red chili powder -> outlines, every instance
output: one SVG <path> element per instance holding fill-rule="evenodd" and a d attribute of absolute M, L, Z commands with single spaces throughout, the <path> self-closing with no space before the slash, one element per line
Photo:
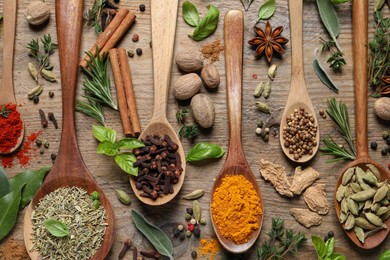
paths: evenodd
<path fill-rule="evenodd" d="M 16 109 L 16 104 L 10 103 L 0 108 L 0 111 L 9 111 L 8 116 L 0 115 L 0 152 L 4 153 L 8 153 L 17 143 L 18 139 L 20 136 L 22 131 L 23 125 L 20 117 L 20 113 Z"/>

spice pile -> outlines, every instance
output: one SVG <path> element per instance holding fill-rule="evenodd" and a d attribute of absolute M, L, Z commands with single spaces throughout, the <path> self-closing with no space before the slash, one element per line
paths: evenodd
<path fill-rule="evenodd" d="M 17 241 L 12 238 L 5 241 L 7 242 L 2 242 L 0 245 L 0 256 L 2 260 L 6 260 L 25 259 L 29 259 L 29 257 L 24 244 Z"/>
<path fill-rule="evenodd" d="M 16 108 L 16 104 L 10 103 L 0 108 L 0 130 L 1 128 L 0 137 L 0 153 L 10 153 L 11 149 L 15 147 L 22 132 L 23 128 L 23 124 L 19 113 Z"/>
<path fill-rule="evenodd" d="M 205 59 L 209 59 L 211 63 L 212 63 L 219 60 L 220 53 L 224 50 L 224 46 L 221 44 L 221 40 L 219 39 L 217 39 L 209 43 L 202 45 L 200 50 L 202 55 Z"/>

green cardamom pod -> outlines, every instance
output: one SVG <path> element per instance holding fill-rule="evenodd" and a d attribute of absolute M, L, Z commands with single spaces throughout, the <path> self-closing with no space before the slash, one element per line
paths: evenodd
<path fill-rule="evenodd" d="M 390 216 L 390 206 L 387 207 L 387 212 L 383 214 L 380 216 L 382 220 L 382 221 L 386 221 Z"/>
<path fill-rule="evenodd" d="M 356 236 L 362 244 L 363 242 L 364 244 L 365 238 L 364 230 L 360 227 L 356 225 L 354 228 L 354 233 L 355 231 Z"/>
<path fill-rule="evenodd" d="M 355 168 L 354 167 L 350 167 L 352 168 L 347 169 L 345 173 L 343 174 L 342 179 L 342 183 L 343 185 L 347 185 L 351 179 L 355 172 Z"/>
<path fill-rule="evenodd" d="M 388 190 L 388 186 L 386 185 L 382 185 L 376 192 L 374 197 L 373 202 L 378 202 L 385 198 L 387 196 Z"/>
<path fill-rule="evenodd" d="M 371 206 L 371 208 L 370 208 L 372 212 L 376 212 L 380 207 L 380 203 L 378 203 L 374 202 Z"/>
<path fill-rule="evenodd" d="M 256 102 L 256 107 L 262 112 L 266 113 L 270 113 L 270 109 L 268 105 L 266 103 L 260 102 Z"/>
<path fill-rule="evenodd" d="M 365 232 L 365 238 L 366 238 L 380 231 L 380 230 L 388 228 L 387 227 L 386 223 L 385 225 L 384 223 L 383 225 L 372 230 Z"/>
<path fill-rule="evenodd" d="M 381 205 L 383 206 L 387 206 L 389 204 L 389 200 L 388 199 L 384 199 L 380 201 Z"/>
<path fill-rule="evenodd" d="M 363 208 L 363 210 L 367 210 L 371 208 L 372 202 L 372 200 L 367 200 L 366 199 L 365 204 Z"/>
<path fill-rule="evenodd" d="M 362 228 L 366 230 L 372 230 L 376 228 L 376 226 L 370 223 L 366 218 L 362 217 L 359 217 L 355 219 L 355 221 L 356 225 L 357 225 Z"/>
<path fill-rule="evenodd" d="M 277 65 L 276 64 L 272 64 L 269 69 L 268 71 L 268 75 L 271 80 L 273 81 L 276 75 L 277 67 Z"/>
<path fill-rule="evenodd" d="M 363 179 L 367 184 L 376 186 L 378 182 L 378 181 L 375 176 L 371 171 L 367 171 L 366 174 L 365 178 L 364 176 Z"/>
<path fill-rule="evenodd" d="M 355 194 L 356 193 L 357 193 L 361 191 L 361 189 L 358 183 L 349 183 L 349 185 Z"/>
<path fill-rule="evenodd" d="M 365 202 L 363 201 L 359 201 L 358 203 L 358 207 L 359 211 L 362 210 L 365 204 Z"/>
<path fill-rule="evenodd" d="M 32 78 L 37 82 L 37 78 L 38 74 L 37 70 L 34 65 L 33 63 L 28 63 L 28 70 Z"/>
<path fill-rule="evenodd" d="M 129 205 L 131 204 L 131 199 L 129 195 L 125 192 L 121 190 L 117 189 L 116 188 L 115 192 L 118 199 L 122 204 Z"/>
<path fill-rule="evenodd" d="M 348 216 L 347 214 L 342 211 L 341 210 L 340 217 L 340 223 L 344 223 L 346 220 Z"/>
<path fill-rule="evenodd" d="M 42 92 L 43 90 L 43 86 L 39 84 L 40 85 L 38 85 L 31 90 L 28 94 L 28 98 L 31 99 L 35 96 L 39 96 Z"/>
<path fill-rule="evenodd" d="M 203 196 L 205 192 L 204 189 L 199 189 L 195 190 L 188 194 L 182 197 L 185 199 L 192 200 L 197 199 Z"/>
<path fill-rule="evenodd" d="M 347 219 L 345 223 L 344 229 L 347 230 L 351 230 L 355 225 L 355 217 L 351 214 L 350 214 Z"/>
<path fill-rule="evenodd" d="M 379 217 L 374 214 L 370 212 L 366 212 L 368 213 L 365 213 L 365 216 L 369 222 L 379 227 L 380 226 L 384 223 L 383 222 Z"/>
<path fill-rule="evenodd" d="M 341 201 L 344 197 L 345 190 L 347 187 L 348 186 L 340 185 L 337 190 L 336 195 L 336 199 L 338 202 L 342 202 Z"/>
<path fill-rule="evenodd" d="M 342 198 L 341 204 L 341 208 L 344 213 L 348 213 L 349 212 L 349 208 L 348 207 L 346 198 L 344 198 L 343 200 Z"/>
<path fill-rule="evenodd" d="M 355 201 L 365 201 L 373 197 L 376 193 L 376 191 L 372 188 L 368 190 L 364 190 L 359 192 L 352 195 L 349 197 Z"/>
<path fill-rule="evenodd" d="M 388 207 L 383 206 L 383 207 L 378 208 L 375 212 L 377 216 L 380 216 L 384 214 L 388 211 Z"/>
<path fill-rule="evenodd" d="M 44 69 L 42 69 L 41 74 L 43 78 L 51 82 L 56 82 L 57 80 L 53 71 L 48 70 Z"/>
<path fill-rule="evenodd" d="M 352 191 L 351 187 L 347 186 L 346 190 L 345 188 L 344 196 L 345 198 L 349 198 L 353 193 L 353 189 Z"/>
<path fill-rule="evenodd" d="M 347 205 L 350 211 L 353 215 L 358 215 L 359 213 L 358 205 L 354 200 L 347 198 Z"/>
<path fill-rule="evenodd" d="M 256 98 L 261 96 L 263 92 L 264 88 L 264 83 L 262 80 L 261 82 L 257 84 L 254 91 L 253 96 L 256 97 Z"/>
<path fill-rule="evenodd" d="M 380 180 L 380 173 L 378 169 L 372 164 L 368 164 L 365 166 L 367 166 L 369 171 L 375 175 L 378 180 Z"/>
<path fill-rule="evenodd" d="M 264 89 L 263 95 L 265 99 L 268 99 L 270 95 L 271 89 L 271 84 L 268 80 L 265 84 Z"/>
<path fill-rule="evenodd" d="M 193 216 L 195 220 L 199 223 L 199 222 L 201 218 L 201 208 L 200 204 L 198 200 L 194 200 L 193 203 L 192 210 L 193 208 Z"/>

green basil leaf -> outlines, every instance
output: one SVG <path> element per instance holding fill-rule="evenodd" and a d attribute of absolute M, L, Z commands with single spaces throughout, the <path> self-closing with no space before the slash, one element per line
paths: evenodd
<path fill-rule="evenodd" d="M 138 167 L 133 167 L 133 163 L 136 161 L 136 157 L 131 153 L 122 153 L 115 155 L 114 159 L 120 168 L 127 173 L 132 174 L 130 175 L 138 176 Z"/>
<path fill-rule="evenodd" d="M 194 27 L 198 26 L 199 22 L 199 16 L 197 8 L 190 2 L 189 1 L 185 1 L 183 4 L 182 9 L 183 17 L 186 23 Z"/>
<path fill-rule="evenodd" d="M 339 4 L 348 2 L 350 0 L 332 0 L 330 1 L 334 4 Z"/>
<path fill-rule="evenodd" d="M 199 24 L 195 29 L 192 35 L 190 35 L 191 38 L 197 41 L 203 40 L 204 39 L 211 35 L 216 29 L 218 24 L 219 16 L 219 9 L 216 7 L 212 5 L 208 5 L 209 10 L 205 17 L 201 20 Z"/>
<path fill-rule="evenodd" d="M 0 201 L 0 240 L 4 238 L 12 229 L 16 223 L 20 203 L 21 199 L 21 192 L 23 188 L 26 183 L 24 183 L 24 184 L 13 190 L 9 193 L 1 198 Z"/>
<path fill-rule="evenodd" d="M 119 141 L 118 144 L 117 143 L 119 149 L 133 149 L 145 146 L 143 142 L 137 139 L 133 138 L 124 138 Z"/>
<path fill-rule="evenodd" d="M 119 152 L 118 145 L 109 141 L 102 141 L 98 146 L 96 150 L 96 153 L 100 154 L 104 154 L 108 156 L 114 156 Z"/>
<path fill-rule="evenodd" d="M 20 209 L 22 209 L 29 204 L 31 200 L 35 195 L 37 191 L 41 185 L 47 173 L 50 171 L 51 167 L 44 167 L 34 171 L 28 171 L 20 173 L 15 176 L 9 180 L 10 184 L 11 190 L 16 190 L 23 186 L 21 202 L 20 203 Z"/>
<path fill-rule="evenodd" d="M 205 142 L 200 142 L 192 147 L 188 152 L 186 158 L 187 162 L 190 162 L 203 160 L 208 159 L 219 158 L 223 156 L 224 152 L 222 148 L 216 144 Z"/>
<path fill-rule="evenodd" d="M 148 222 L 138 211 L 132 210 L 131 215 L 134 223 L 136 227 L 151 243 L 160 254 L 168 257 L 173 260 L 173 246 L 168 236 L 159 228 Z"/>
<path fill-rule="evenodd" d="M 0 168 L 0 198 L 1 198 L 7 194 L 11 191 L 10 188 L 10 184 L 7 176 L 3 168 L 1 166 Z"/>
<path fill-rule="evenodd" d="M 333 81 L 332 81 L 319 61 L 317 56 L 318 50 L 318 48 L 316 48 L 314 52 L 314 56 L 313 63 L 312 62 L 313 69 L 318 77 L 324 85 L 325 85 L 331 90 L 337 93 L 339 92 L 339 89 L 338 88 Z"/>
<path fill-rule="evenodd" d="M 110 128 L 107 128 L 103 126 L 99 126 L 93 125 L 92 128 L 92 132 L 95 138 L 101 142 L 108 141 L 112 143 L 115 143 L 116 141 L 116 131 Z"/>
<path fill-rule="evenodd" d="M 379 259 L 380 260 L 390 260 L 390 249 L 388 249 L 386 250 L 380 254 Z"/>
<path fill-rule="evenodd" d="M 276 4 L 275 0 L 268 0 L 261 6 L 260 6 L 258 14 L 258 18 L 257 22 L 259 22 L 261 20 L 266 20 L 270 18 L 274 13 L 276 9 Z"/>
<path fill-rule="evenodd" d="M 336 253 L 332 254 L 329 258 L 329 259 L 334 260 L 346 260 L 346 257 L 343 255 L 339 253 Z"/>
<path fill-rule="evenodd" d="M 312 242 L 315 249 L 317 253 L 317 254 L 320 258 L 321 259 L 325 257 L 326 253 L 326 247 L 325 243 L 322 239 L 317 236 L 312 236 Z"/>
<path fill-rule="evenodd" d="M 332 255 L 333 255 L 334 251 L 334 247 L 335 243 L 334 237 L 329 238 L 325 243 L 326 249 L 326 255 L 324 256 L 329 257 Z"/>
<path fill-rule="evenodd" d="M 331 0 L 316 0 L 319 11 L 321 19 L 329 34 L 336 42 L 336 39 L 339 34 L 340 29 L 339 28 L 339 20 L 333 5 L 330 1 Z"/>
<path fill-rule="evenodd" d="M 58 220 L 54 219 L 48 219 L 44 220 L 43 224 L 48 231 L 48 232 L 54 236 L 59 238 L 67 236 L 71 235 L 70 234 L 69 230 L 66 224 Z"/>

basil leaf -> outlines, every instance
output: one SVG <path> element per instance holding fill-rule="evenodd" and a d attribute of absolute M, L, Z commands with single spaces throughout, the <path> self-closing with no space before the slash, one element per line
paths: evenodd
<path fill-rule="evenodd" d="M 190 2 L 189 1 L 185 1 L 183 4 L 182 9 L 183 17 L 186 23 L 194 27 L 198 26 L 199 22 L 199 16 L 197 8 Z"/>
<path fill-rule="evenodd" d="M 138 211 L 132 210 L 131 213 L 132 218 L 135 225 L 140 232 L 145 235 L 145 236 L 160 254 L 168 257 L 173 260 L 173 246 L 168 236 L 160 229 L 147 221 Z"/>
<path fill-rule="evenodd" d="M 199 41 L 204 39 L 211 35 L 216 29 L 218 24 L 219 14 L 219 9 L 212 5 L 208 5 L 207 7 L 209 8 L 208 12 L 205 17 L 201 20 L 199 24 L 195 29 L 192 35 L 188 35 L 194 40 Z"/>
<path fill-rule="evenodd" d="M 70 234 L 69 230 L 66 224 L 58 220 L 54 219 L 48 219 L 44 220 L 43 224 L 48 231 L 48 232 L 54 236 L 59 238 L 67 236 L 71 235 Z"/>
<path fill-rule="evenodd" d="M 0 168 L 0 198 L 1 198 L 10 192 L 10 186 L 8 178 L 3 168 L 1 166 Z"/>
<path fill-rule="evenodd" d="M 199 161 L 202 160 L 222 157 L 224 154 L 224 152 L 222 148 L 216 144 L 205 142 L 200 142 L 191 148 L 188 152 L 186 158 L 187 162 Z"/>
<path fill-rule="evenodd" d="M 276 4 L 275 0 L 269 0 L 266 2 L 261 6 L 260 6 L 258 14 L 258 18 L 257 22 L 259 22 L 261 20 L 266 20 L 270 18 L 274 13 L 276 9 Z"/>
<path fill-rule="evenodd" d="M 339 4 L 348 2 L 350 0 L 332 0 L 330 1 L 334 4 Z"/>
<path fill-rule="evenodd" d="M 116 131 L 110 128 L 107 128 L 103 126 L 99 126 L 93 125 L 92 128 L 92 132 L 95 138 L 101 142 L 106 141 L 108 141 L 112 143 L 115 143 L 116 139 Z"/>
<path fill-rule="evenodd" d="M 312 242 L 315 249 L 317 253 L 317 254 L 320 258 L 321 259 L 325 257 L 326 253 L 326 247 L 325 243 L 322 239 L 317 236 L 312 236 Z"/>
<path fill-rule="evenodd" d="M 138 167 L 133 167 L 133 163 L 136 161 L 136 157 L 131 153 L 123 153 L 115 155 L 114 159 L 120 168 L 127 173 L 132 174 L 130 175 L 138 176 Z"/>
<path fill-rule="evenodd" d="M 44 167 L 34 171 L 28 171 L 20 173 L 15 176 L 9 180 L 11 190 L 16 190 L 20 189 L 20 187 L 24 186 L 22 192 L 22 196 L 20 204 L 20 209 L 22 209 L 29 204 L 31 200 L 35 195 L 37 191 L 41 185 L 47 173 L 50 171 L 51 167 Z"/>
<path fill-rule="evenodd" d="M 334 237 L 329 238 L 325 243 L 326 249 L 326 255 L 324 256 L 329 257 L 332 255 L 333 255 L 334 251 L 334 247 L 335 243 Z"/>
<path fill-rule="evenodd" d="M 390 249 L 387 249 L 387 250 L 381 253 L 379 257 L 379 260 L 390 260 Z"/>
<path fill-rule="evenodd" d="M 9 193 L 1 198 L 0 201 L 0 240 L 4 238 L 12 229 L 16 223 L 20 203 L 21 199 L 21 192 L 23 188 L 26 183 L 24 183 L 24 184 L 13 190 Z"/>
<path fill-rule="evenodd" d="M 331 90 L 337 93 L 339 92 L 339 89 L 338 88 L 330 78 L 323 67 L 319 61 L 317 56 L 318 50 L 318 48 L 316 48 L 314 53 L 314 57 L 312 65 L 313 67 L 313 69 L 318 77 L 324 85 L 325 85 Z"/>
<path fill-rule="evenodd" d="M 146 146 L 144 144 L 144 143 L 137 139 L 133 138 L 123 138 L 125 139 L 121 139 L 117 144 L 119 149 L 132 149 L 142 147 Z"/>
<path fill-rule="evenodd" d="M 334 260 L 346 260 L 346 257 L 343 255 L 339 253 L 336 253 L 332 254 L 329 258 L 329 259 Z"/>
<path fill-rule="evenodd" d="M 100 154 L 104 154 L 108 156 L 114 156 L 119 152 L 118 145 L 109 141 L 102 141 L 98 146 L 96 150 L 96 153 Z"/>
<path fill-rule="evenodd" d="M 320 15 L 321 19 L 329 34 L 333 39 L 336 43 L 336 39 L 339 34 L 339 20 L 333 5 L 330 1 L 331 0 L 316 0 Z"/>

